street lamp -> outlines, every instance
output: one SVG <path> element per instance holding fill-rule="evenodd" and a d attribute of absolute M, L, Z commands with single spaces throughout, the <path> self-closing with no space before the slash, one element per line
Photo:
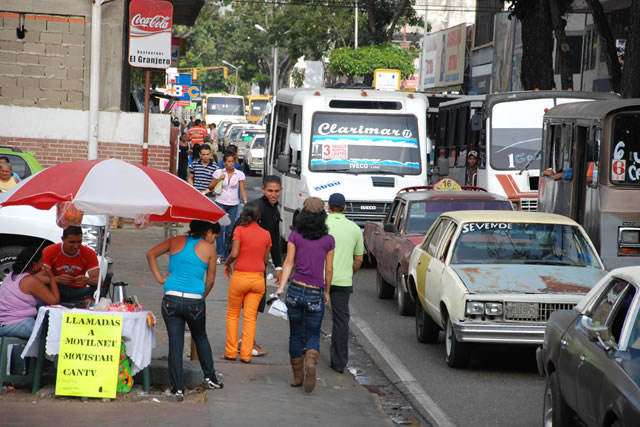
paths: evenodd
<path fill-rule="evenodd" d="M 277 91 L 278 81 L 278 46 L 276 41 L 273 52 L 273 59 L 272 82 L 272 95 L 275 96 Z M 268 31 L 258 24 L 254 24 L 254 27 L 260 31 L 268 34 Z"/>
<path fill-rule="evenodd" d="M 223 63 L 235 69 L 235 75 L 236 79 L 235 80 L 234 91 L 234 95 L 237 95 L 238 81 L 238 67 L 224 60 L 222 60 Z"/>

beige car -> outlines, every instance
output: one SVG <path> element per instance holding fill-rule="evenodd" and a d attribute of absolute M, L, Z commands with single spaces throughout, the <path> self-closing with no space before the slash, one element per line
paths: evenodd
<path fill-rule="evenodd" d="M 225 132 L 223 141 L 223 145 L 225 149 L 229 144 L 233 144 L 238 134 L 243 130 L 247 130 L 251 129 L 260 130 L 264 131 L 264 127 L 258 125 L 243 123 L 235 123 L 228 126 Z"/>

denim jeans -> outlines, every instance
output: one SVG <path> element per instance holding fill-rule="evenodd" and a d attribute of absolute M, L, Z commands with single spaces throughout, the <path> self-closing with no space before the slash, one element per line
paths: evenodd
<path fill-rule="evenodd" d="M 184 390 L 183 365 L 182 361 L 184 344 L 185 322 L 189 327 L 192 339 L 195 343 L 202 370 L 206 379 L 215 375 L 214 363 L 211 349 L 206 332 L 206 307 L 204 299 L 192 299 L 169 295 L 164 295 L 162 302 L 162 314 L 167 330 L 169 341 L 168 365 L 171 384 L 174 390 Z"/>
<path fill-rule="evenodd" d="M 58 287 L 60 295 L 60 303 L 75 302 L 81 301 L 87 298 L 92 298 L 97 288 L 98 287 L 93 286 L 83 287 L 73 287 L 61 285 Z M 105 297 L 107 290 L 104 286 L 101 286 L 101 291 L 100 293 L 101 297 Z"/>
<path fill-rule="evenodd" d="M 34 327 L 35 323 L 35 318 L 28 318 L 21 321 L 11 324 L 0 327 L 0 337 L 6 336 L 11 337 L 16 337 L 25 339 L 29 339 Z"/>
<path fill-rule="evenodd" d="M 232 239 L 231 233 L 233 228 L 233 224 L 235 223 L 238 210 L 238 205 L 230 205 L 218 204 L 228 215 L 232 224 L 222 227 L 221 232 L 216 240 L 216 248 L 217 256 L 223 258 L 225 261 L 229 254 L 225 251 L 226 246 L 226 242 L 228 239 Z"/>
<path fill-rule="evenodd" d="M 286 301 L 290 326 L 289 351 L 291 358 L 302 357 L 305 345 L 307 350 L 313 349 L 319 351 L 320 339 L 320 329 L 323 318 L 325 308 L 324 291 L 295 285 L 290 282 L 286 296 Z"/>

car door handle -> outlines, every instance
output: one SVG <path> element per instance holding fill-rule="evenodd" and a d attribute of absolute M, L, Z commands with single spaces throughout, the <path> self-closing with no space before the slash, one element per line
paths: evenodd
<path fill-rule="evenodd" d="M 565 340 L 563 338 L 560 342 L 561 346 L 561 349 L 566 349 L 566 348 L 568 344 L 569 343 Z"/>
<path fill-rule="evenodd" d="M 583 353 L 579 358 L 580 364 L 584 364 L 584 363 L 586 359 L 585 355 Z"/>
<path fill-rule="evenodd" d="M 431 269 L 429 268 L 427 268 L 427 272 L 431 272 Z"/>

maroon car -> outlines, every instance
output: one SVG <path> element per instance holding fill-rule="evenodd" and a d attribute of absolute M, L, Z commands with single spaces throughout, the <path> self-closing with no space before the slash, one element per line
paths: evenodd
<path fill-rule="evenodd" d="M 409 259 L 413 248 L 422 242 L 423 238 L 434 221 L 442 212 L 461 210 L 512 210 L 512 206 L 508 199 L 488 192 L 481 187 L 469 186 L 460 186 L 454 181 L 448 179 L 431 186 L 411 187 L 399 190 L 384 222 L 366 222 L 364 232 L 364 241 L 370 263 L 377 263 L 376 291 L 379 298 L 392 298 L 396 292 L 399 313 L 403 315 L 413 315 L 415 311 L 415 289 L 408 289 L 406 282 Z"/>

